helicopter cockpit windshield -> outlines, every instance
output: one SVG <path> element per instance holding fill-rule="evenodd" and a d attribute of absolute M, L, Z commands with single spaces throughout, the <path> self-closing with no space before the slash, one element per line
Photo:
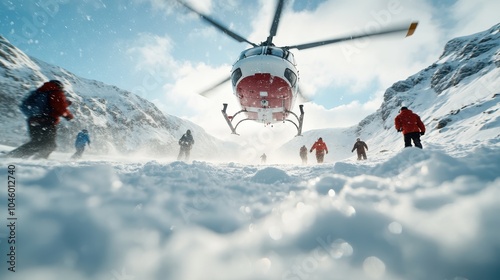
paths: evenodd
<path fill-rule="evenodd" d="M 244 51 L 240 54 L 239 60 L 249 57 L 259 55 L 270 55 L 279 57 L 287 60 L 294 65 L 296 65 L 296 63 L 293 54 L 287 50 L 281 48 L 268 46 L 260 46 L 254 48 L 248 49 Z"/>
<path fill-rule="evenodd" d="M 241 53 L 239 59 L 237 60 L 240 60 L 249 57 L 259 55 L 261 55 L 263 51 L 264 47 L 260 46 L 261 47 L 257 47 L 249 49 L 246 50 Z"/>
<path fill-rule="evenodd" d="M 283 49 L 279 48 L 271 47 L 268 46 L 266 52 L 266 54 L 275 56 L 279 57 L 284 58 L 284 53 Z"/>

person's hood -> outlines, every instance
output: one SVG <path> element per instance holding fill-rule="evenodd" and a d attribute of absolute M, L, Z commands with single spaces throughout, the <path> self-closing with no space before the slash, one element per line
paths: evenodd
<path fill-rule="evenodd" d="M 52 82 L 47 82 L 43 84 L 38 90 L 44 92 L 50 91 L 61 90 L 61 88 L 56 84 Z"/>
<path fill-rule="evenodd" d="M 401 110 L 399 114 L 402 115 L 408 114 L 412 114 L 413 113 L 412 110 L 408 109 L 404 110 Z"/>

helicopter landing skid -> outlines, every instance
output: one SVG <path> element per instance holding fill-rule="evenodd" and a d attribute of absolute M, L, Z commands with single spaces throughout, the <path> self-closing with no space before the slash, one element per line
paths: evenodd
<path fill-rule="evenodd" d="M 221 111 L 226 121 L 232 132 L 232 134 L 239 135 L 236 131 L 236 129 L 240 123 L 247 120 L 252 120 L 248 118 L 241 120 L 233 127 L 233 126 L 232 122 L 237 114 L 244 112 L 248 112 L 245 110 L 241 110 L 237 112 L 237 113 L 230 117 L 227 115 L 226 110 L 228 105 L 227 103 L 223 103 L 223 108 Z"/>
<path fill-rule="evenodd" d="M 247 112 L 247 110 L 241 110 L 232 116 L 228 116 L 226 112 L 227 107 L 228 105 L 227 103 L 223 103 L 223 108 L 221 111 L 228 125 L 232 132 L 232 134 L 239 135 L 236 131 L 237 128 L 239 124 L 243 122 L 244 121 L 251 120 L 253 119 L 248 118 L 241 120 L 240 120 L 234 127 L 232 122 L 238 114 L 243 112 Z M 283 120 L 290 122 L 295 125 L 296 128 L 298 132 L 299 133 L 295 136 L 302 136 L 301 131 L 302 133 L 303 120 L 304 116 L 303 105 L 299 105 L 300 112 L 300 116 L 298 116 L 294 112 L 286 110 L 285 112 L 291 114 L 295 116 L 297 120 L 298 125 L 294 121 L 287 119 Z"/>
<path fill-rule="evenodd" d="M 304 114 L 303 105 L 299 105 L 300 115 L 301 116 L 296 116 L 298 115 L 291 111 L 289 111 L 287 110 L 286 112 L 291 114 L 295 116 L 298 124 L 297 125 L 294 121 L 287 119 L 283 120 L 286 121 L 293 123 L 297 129 L 298 133 L 296 136 L 302 136 L 301 131 L 302 133 L 302 128 L 303 124 Z"/>

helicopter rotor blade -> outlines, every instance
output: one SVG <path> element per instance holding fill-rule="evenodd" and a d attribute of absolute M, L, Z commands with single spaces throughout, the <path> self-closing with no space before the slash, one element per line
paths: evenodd
<path fill-rule="evenodd" d="M 206 15 L 198 11 L 183 1 L 179 0 L 177 0 L 177 2 L 198 15 L 204 20 L 211 24 L 218 29 L 232 38 L 239 42 L 246 42 L 251 45 L 255 47 L 259 46 L 258 45 L 254 43 L 249 41 L 243 37 L 230 30 L 226 27 L 220 23 Z"/>
<path fill-rule="evenodd" d="M 232 77 L 228 77 L 223 80 L 207 89 L 199 93 L 201 95 L 205 97 L 210 97 L 210 96 L 213 91 L 213 90 L 222 85 L 228 82 L 231 78 Z"/>
<path fill-rule="evenodd" d="M 301 50 L 331 44 L 357 39 L 376 36 L 385 35 L 389 34 L 394 33 L 406 32 L 406 37 L 412 36 L 418 26 L 418 22 L 412 22 L 408 28 L 408 26 L 402 27 L 396 27 L 376 32 L 358 35 L 342 37 L 333 39 L 309 43 L 290 46 L 284 47 L 286 49 L 296 49 Z"/>
<path fill-rule="evenodd" d="M 276 9 L 275 14 L 273 19 L 272 24 L 270 31 L 270 34 L 266 41 L 266 45 L 268 45 L 268 46 L 272 44 L 272 40 L 275 35 L 276 37 L 277 30 L 282 12 L 285 0 L 279 0 Z"/>

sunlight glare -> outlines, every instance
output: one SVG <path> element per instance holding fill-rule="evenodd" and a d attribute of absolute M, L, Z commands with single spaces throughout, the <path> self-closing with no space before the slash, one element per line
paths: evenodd
<path fill-rule="evenodd" d="M 269 235 L 273 240 L 277 240 L 276 241 L 281 239 L 283 235 L 281 229 L 277 226 L 273 226 L 269 228 L 268 233 L 269 231 Z"/>
<path fill-rule="evenodd" d="M 270 259 L 266 257 L 263 258 L 257 261 L 256 266 L 258 270 L 259 271 L 264 274 L 265 274 L 270 270 L 272 263 Z"/>
<path fill-rule="evenodd" d="M 381 279 L 385 273 L 385 264 L 379 259 L 376 257 L 372 256 L 367 258 L 366 258 L 364 262 L 363 263 L 363 268 L 365 272 L 370 278 L 375 279 Z"/>
<path fill-rule="evenodd" d="M 400 223 L 396 222 L 393 222 L 388 225 L 388 227 L 389 231 L 394 234 L 401 234 L 402 232 L 402 225 Z"/>
<path fill-rule="evenodd" d="M 336 193 L 335 190 L 331 189 L 328 191 L 328 195 L 331 197 L 335 197 Z"/>

